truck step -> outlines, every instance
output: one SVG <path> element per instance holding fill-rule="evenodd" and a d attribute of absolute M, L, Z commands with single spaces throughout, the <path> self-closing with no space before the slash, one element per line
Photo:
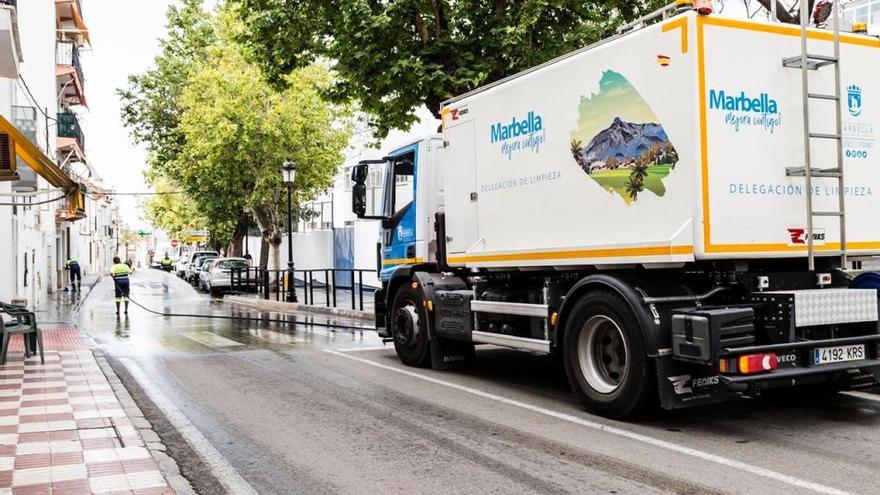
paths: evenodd
<path fill-rule="evenodd" d="M 833 94 L 812 93 L 808 93 L 808 98 L 827 100 L 832 100 L 836 101 L 840 99 L 839 95 Z"/>
<path fill-rule="evenodd" d="M 838 217 L 843 216 L 843 212 L 837 211 L 814 211 L 812 216 L 823 217 Z"/>
<path fill-rule="evenodd" d="M 813 167 L 811 170 L 811 177 L 828 178 L 838 178 L 842 176 L 841 170 L 838 168 L 819 168 Z M 786 176 L 801 177 L 805 177 L 805 167 L 786 167 Z"/>
<path fill-rule="evenodd" d="M 838 57 L 813 54 L 807 54 L 806 59 L 807 70 L 815 70 L 821 67 L 834 64 L 838 62 Z M 783 58 L 782 65 L 789 68 L 801 68 L 802 56 L 796 56 Z"/>
<path fill-rule="evenodd" d="M 821 133 L 809 133 L 809 137 L 811 138 L 824 139 L 830 139 L 839 140 L 843 137 L 839 134 Z"/>
<path fill-rule="evenodd" d="M 500 314 L 544 318 L 549 318 L 549 306 L 545 304 L 522 303 L 476 300 L 471 300 L 471 312 Z"/>
<path fill-rule="evenodd" d="M 551 347 L 551 342 L 547 340 L 532 339 L 509 335 L 477 331 L 471 333 L 472 342 L 479 343 L 490 344 L 517 349 L 544 353 L 549 355 Z"/>

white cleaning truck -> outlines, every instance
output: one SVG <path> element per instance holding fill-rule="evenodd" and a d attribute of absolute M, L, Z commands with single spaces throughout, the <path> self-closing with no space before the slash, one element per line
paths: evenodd
<path fill-rule="evenodd" d="M 402 147 L 382 159 L 359 164 L 353 170 L 353 208 L 359 217 L 381 220 L 380 271 L 382 287 L 376 294 L 376 325 L 381 335 L 393 341 L 399 358 L 408 365 L 446 368 L 464 365 L 474 357 L 474 344 L 489 344 L 554 355 L 563 360 L 572 387 L 590 410 L 613 417 L 631 417 L 657 404 L 669 409 L 721 401 L 733 394 L 756 395 L 777 387 L 846 388 L 875 383 L 880 374 L 877 275 L 860 269 L 862 261 L 880 253 L 880 157 L 873 126 L 880 128 L 880 46 L 878 38 L 831 29 L 727 18 L 690 11 L 654 18 L 617 36 L 445 102 L 442 133 Z M 367 179 L 382 185 L 380 194 L 367 190 Z"/>

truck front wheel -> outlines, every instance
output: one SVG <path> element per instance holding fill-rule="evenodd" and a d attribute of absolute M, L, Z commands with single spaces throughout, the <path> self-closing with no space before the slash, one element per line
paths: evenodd
<path fill-rule="evenodd" d="M 656 384 L 653 367 L 645 353 L 643 339 L 638 322 L 626 302 L 616 294 L 606 291 L 596 291 L 585 295 L 571 311 L 565 329 L 563 353 L 567 377 L 575 393 L 588 409 L 604 416 L 616 418 L 634 417 L 644 413 L 656 403 Z"/>
<path fill-rule="evenodd" d="M 396 352 L 401 362 L 409 366 L 426 367 L 430 362 L 429 342 L 427 332 L 427 316 L 423 306 L 421 295 L 416 290 L 407 285 L 400 288 L 395 296 L 392 306 L 391 317 L 391 332 Z"/>

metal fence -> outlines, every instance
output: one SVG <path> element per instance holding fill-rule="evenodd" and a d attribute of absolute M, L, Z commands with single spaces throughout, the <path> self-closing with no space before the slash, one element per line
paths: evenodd
<path fill-rule="evenodd" d="M 364 295 L 373 293 L 375 289 L 363 286 L 363 273 L 374 273 L 376 269 L 315 269 L 293 270 L 293 289 L 300 289 L 304 297 L 299 303 L 309 305 L 320 305 L 336 308 L 342 294 L 350 294 L 351 309 L 364 310 Z M 231 278 L 230 294 L 256 294 L 264 300 L 286 301 L 290 293 L 289 270 L 264 270 L 257 267 L 233 268 L 230 274 Z"/>

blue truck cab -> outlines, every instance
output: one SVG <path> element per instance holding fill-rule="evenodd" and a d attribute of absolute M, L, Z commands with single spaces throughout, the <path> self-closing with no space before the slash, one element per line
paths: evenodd
<path fill-rule="evenodd" d="M 381 159 L 361 161 L 352 171 L 354 212 L 364 211 L 360 218 L 381 221 L 378 255 L 379 277 L 381 281 L 388 282 L 399 267 L 432 261 L 436 248 L 436 237 L 434 233 L 434 213 L 442 208 L 443 179 L 442 166 L 443 140 L 437 135 L 421 139 L 397 148 Z"/>

